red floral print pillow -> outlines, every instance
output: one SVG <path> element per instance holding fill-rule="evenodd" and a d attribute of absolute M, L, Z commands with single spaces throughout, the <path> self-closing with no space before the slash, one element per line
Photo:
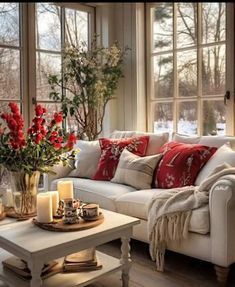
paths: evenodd
<path fill-rule="evenodd" d="M 161 188 L 173 188 L 193 185 L 200 170 L 206 163 L 215 152 L 218 148 L 205 146 L 197 144 L 189 144 L 173 142 L 164 144 L 161 148 L 159 152 L 163 153 L 163 157 L 158 167 L 156 174 L 155 182 L 155 186 Z"/>
<path fill-rule="evenodd" d="M 136 137 L 120 139 L 115 139 L 103 138 L 99 139 L 101 150 L 101 156 L 99 162 L 98 167 L 93 179 L 98 180 L 105 180 L 109 181 L 113 178 L 119 161 L 120 156 L 124 148 L 127 148 L 131 152 L 139 156 L 145 156 L 149 140 L 149 136 L 139 136 L 141 137 Z"/>

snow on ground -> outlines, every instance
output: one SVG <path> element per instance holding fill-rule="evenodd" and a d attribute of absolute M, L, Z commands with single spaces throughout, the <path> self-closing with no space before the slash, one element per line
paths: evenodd
<path fill-rule="evenodd" d="M 181 120 L 178 122 L 177 131 L 177 132 L 182 134 L 193 135 L 197 134 L 197 121 L 187 121 Z M 162 122 L 160 121 L 158 122 L 154 122 L 154 132 L 156 133 L 163 132 L 167 132 L 172 133 L 173 131 L 173 121 Z M 217 123 L 217 135 L 225 135 L 226 131 L 225 123 Z"/>

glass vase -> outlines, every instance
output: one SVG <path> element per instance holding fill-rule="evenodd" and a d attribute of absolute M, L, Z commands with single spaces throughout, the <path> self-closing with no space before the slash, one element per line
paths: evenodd
<path fill-rule="evenodd" d="M 24 172 L 10 172 L 11 183 L 11 187 L 13 194 L 13 205 L 15 213 L 20 217 L 31 216 L 35 215 L 36 213 L 37 196 L 40 173 L 39 171 L 33 171 L 32 174 L 28 174 Z"/>

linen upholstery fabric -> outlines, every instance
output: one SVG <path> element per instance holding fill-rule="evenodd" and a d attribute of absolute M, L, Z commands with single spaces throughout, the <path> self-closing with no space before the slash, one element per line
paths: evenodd
<path fill-rule="evenodd" d="M 118 165 L 119 159 L 124 148 L 126 148 L 130 151 L 137 155 L 141 156 L 145 155 L 149 140 L 149 136 L 142 136 L 140 137 L 136 137 L 120 139 L 115 139 L 103 138 L 99 139 L 101 150 L 101 155 L 96 173 L 93 177 L 93 179 L 98 180 L 111 180 L 115 173 L 117 165 Z"/>
<path fill-rule="evenodd" d="M 227 143 L 220 147 L 213 155 L 201 170 L 198 175 L 195 182 L 195 185 L 200 185 L 202 181 L 206 179 L 213 171 L 216 167 L 224 163 L 228 164 L 233 167 L 235 167 L 235 151 L 232 150 L 229 143 Z"/>
<path fill-rule="evenodd" d="M 202 136 L 199 142 L 199 144 L 200 144 L 212 147 L 220 147 L 224 144 L 228 142 L 229 142 L 232 148 L 234 149 L 235 147 L 235 137 L 229 136 Z"/>
<path fill-rule="evenodd" d="M 200 136 L 193 136 L 183 135 L 173 132 L 172 137 L 172 141 L 178 142 L 180 143 L 197 144 L 198 144 L 201 138 Z"/>
<path fill-rule="evenodd" d="M 117 212 L 142 219 L 147 221 L 148 215 L 148 207 L 155 193 L 156 194 L 162 191 L 162 189 L 152 189 L 140 190 L 131 192 L 123 193 L 120 197 L 116 199 L 116 204 Z M 210 206 L 206 205 L 202 207 L 194 210 L 193 209 L 189 225 L 189 231 L 196 232 L 196 233 L 205 234 L 209 233 L 210 229 L 209 211 L 209 207 Z"/>
<path fill-rule="evenodd" d="M 163 152 L 163 157 L 158 167 L 156 175 L 155 186 L 162 188 L 173 188 L 193 185 L 198 174 L 200 170 L 209 159 L 215 152 L 217 148 L 194 144 L 189 144 L 172 142 L 165 144 L 161 149 L 162 154 Z"/>
<path fill-rule="evenodd" d="M 134 187 L 137 189 L 147 189 L 151 188 L 152 179 L 154 171 L 156 167 L 162 156 L 161 154 L 154 155 L 150 156 L 140 157 L 130 152 L 126 149 L 124 149 L 120 157 L 118 165 L 114 176 L 111 181 L 116 183 L 120 183 L 129 185 Z"/>
<path fill-rule="evenodd" d="M 76 155 L 75 164 L 75 169 L 72 170 L 68 175 L 68 176 L 75 177 L 88 178 L 92 178 L 95 174 L 99 161 L 101 153 L 100 145 L 98 140 L 94 141 L 89 141 L 79 140 L 77 144 L 77 148 L 79 148 L 80 152 Z"/>
<path fill-rule="evenodd" d="M 160 153 L 160 150 L 161 146 L 167 142 L 169 138 L 169 133 L 166 132 L 162 133 L 153 133 L 137 131 L 123 131 L 115 130 L 112 134 L 111 132 L 110 138 L 123 138 L 137 136 L 149 136 L 149 141 L 146 153 L 147 157 L 148 155 L 152 155 Z"/>
<path fill-rule="evenodd" d="M 90 179 L 80 178 L 70 178 L 66 177 L 62 179 L 57 179 L 52 182 L 51 186 L 51 190 L 56 190 L 58 181 L 63 180 L 72 180 L 74 187 L 74 197 L 88 203 L 97 203 L 102 208 L 113 211 L 116 211 L 116 202 L 115 204 L 116 199 L 123 195 L 123 194 L 135 191 L 133 187 L 125 185 L 113 183 L 109 181 L 95 181 Z"/>

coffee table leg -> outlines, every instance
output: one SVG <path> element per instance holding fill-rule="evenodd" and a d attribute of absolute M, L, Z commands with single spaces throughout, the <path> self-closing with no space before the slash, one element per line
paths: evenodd
<path fill-rule="evenodd" d="M 121 248 L 121 264 L 123 264 L 122 275 L 122 286 L 124 287 L 128 287 L 129 285 L 129 271 L 131 266 L 130 251 L 130 246 L 129 241 L 130 243 L 130 237 L 122 237 L 121 239 L 122 243 Z"/>
<path fill-rule="evenodd" d="M 42 271 L 43 263 L 36 261 L 38 262 L 30 262 L 29 261 L 28 266 L 31 271 L 31 274 L 32 278 L 30 282 L 30 287 L 40 287 L 42 286 L 41 271 Z"/>

